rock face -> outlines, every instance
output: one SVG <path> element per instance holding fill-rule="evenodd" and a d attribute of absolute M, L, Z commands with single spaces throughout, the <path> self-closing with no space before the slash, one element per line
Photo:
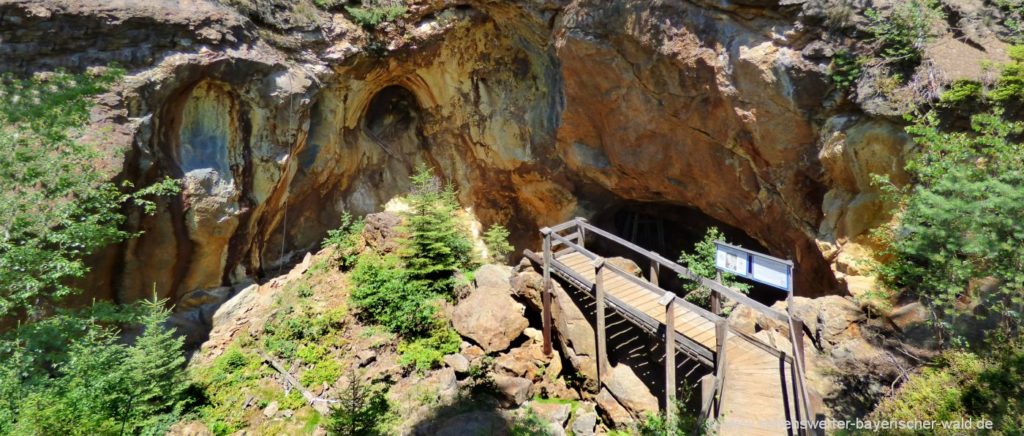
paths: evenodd
<path fill-rule="evenodd" d="M 628 366 L 620 364 L 613 367 L 609 378 L 605 383 L 608 390 L 618 402 L 635 416 L 641 417 L 648 413 L 658 413 L 658 399 L 654 396 L 643 382 Z"/>
<path fill-rule="evenodd" d="M 696 209 L 715 223 L 740 229 L 772 253 L 800 263 L 796 292 L 804 297 L 842 293 L 861 276 L 849 270 L 864 247 L 858 237 L 887 217 L 887 206 L 866 178 L 876 172 L 900 181 L 909 141 L 900 126 L 848 104 L 828 80 L 830 45 L 822 2 L 678 2 L 654 3 L 636 0 L 410 2 L 408 15 L 370 35 L 342 13 L 318 10 L 307 2 L 229 3 L 206 0 L 136 2 L 17 0 L 0 3 L 0 70 L 21 74 L 63 66 L 78 70 L 117 61 L 132 71 L 122 85 L 101 99 L 93 119 L 105 136 L 111 176 L 143 186 L 168 176 L 184 182 L 181 196 L 159 200 L 156 216 L 131 212 L 126 230 L 144 232 L 143 236 L 112 249 L 117 259 L 98 263 L 89 279 L 91 292 L 125 301 L 146 297 L 155 284 L 158 296 L 176 300 L 194 290 L 214 288 L 273 273 L 296 254 L 315 247 L 344 211 L 359 216 L 374 212 L 409 187 L 407 179 L 416 163 L 427 163 L 458 188 L 459 199 L 483 224 L 508 223 L 518 248 L 538 246 L 537 228 L 573 217 L 613 214 L 629 201 Z"/>
<path fill-rule="evenodd" d="M 521 335 L 523 331 L 529 324 L 524 315 L 525 307 L 511 298 L 507 284 L 505 288 L 491 287 L 477 288 L 465 299 L 458 303 L 452 314 L 452 325 L 462 336 L 470 338 L 480 346 L 486 352 L 491 353 L 506 350 L 514 339 Z"/>

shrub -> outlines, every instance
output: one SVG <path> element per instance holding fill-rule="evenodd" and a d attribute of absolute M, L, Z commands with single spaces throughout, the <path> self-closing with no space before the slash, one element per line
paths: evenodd
<path fill-rule="evenodd" d="M 935 24 L 943 17 L 936 0 L 910 0 L 897 3 L 889 14 L 885 15 L 874 9 L 867 10 L 866 15 L 869 21 L 868 28 L 875 55 L 897 71 L 908 72 L 920 64 L 926 44 L 934 35 Z"/>
<path fill-rule="evenodd" d="M 922 371 L 912 376 L 892 395 L 884 399 L 872 413 L 870 419 L 917 421 L 972 421 L 992 420 L 995 434 L 1021 434 L 1024 429 L 1024 342 L 1019 338 L 1001 337 L 992 342 L 991 352 L 984 356 L 962 351 L 948 351 Z"/>
<path fill-rule="evenodd" d="M 488 228 L 484 235 L 484 242 L 488 250 L 490 259 L 498 261 L 507 261 L 507 256 L 512 252 L 514 248 L 509 242 L 509 231 L 503 226 L 499 224 L 494 224 Z"/>
<path fill-rule="evenodd" d="M 399 343 L 398 351 L 401 355 L 399 363 L 406 366 L 414 366 L 418 372 L 424 372 L 440 365 L 444 356 L 458 352 L 461 342 L 461 338 L 457 332 L 449 326 L 444 325 L 437 328 L 427 337 Z"/>
<path fill-rule="evenodd" d="M 318 361 L 313 368 L 305 370 L 300 377 L 300 382 L 305 386 L 311 388 L 322 384 L 326 382 L 330 384 L 337 380 L 341 375 L 342 369 L 338 362 L 332 359 Z"/>
<path fill-rule="evenodd" d="M 414 337 L 429 332 L 434 322 L 435 306 L 430 302 L 431 296 L 429 291 L 418 286 L 418 283 L 411 280 L 408 272 L 402 265 L 400 259 L 392 255 L 380 256 L 374 253 L 367 253 L 361 256 L 352 274 L 352 279 L 356 286 L 351 295 L 353 305 L 369 320 L 383 325 L 392 331 L 405 336 Z"/>
<path fill-rule="evenodd" d="M 353 219 L 352 215 L 345 211 L 341 217 L 341 223 L 337 229 L 330 230 L 322 245 L 335 248 L 334 257 L 343 269 L 351 268 L 355 263 L 358 256 L 358 248 L 360 236 L 364 227 L 364 221 L 361 219 Z"/>
<path fill-rule="evenodd" d="M 832 81 L 838 89 L 845 90 L 852 89 L 861 75 L 864 59 L 845 50 L 840 50 L 833 56 L 830 68 L 830 76 Z"/>
<path fill-rule="evenodd" d="M 719 272 L 715 266 L 715 258 L 716 250 L 714 240 L 725 240 L 724 236 L 717 227 L 711 227 L 706 232 L 702 240 L 695 245 L 693 252 L 689 253 L 684 250 L 680 255 L 679 262 L 694 273 L 704 278 L 715 279 Z M 695 304 L 705 307 L 710 307 L 710 290 L 701 286 L 699 283 L 680 276 L 681 278 L 686 279 L 683 286 L 686 293 L 685 299 Z M 749 291 L 750 285 L 736 280 L 734 275 L 722 271 L 721 276 L 721 283 L 744 294 Z"/>
<path fill-rule="evenodd" d="M 376 386 L 365 383 L 356 371 L 351 371 L 347 383 L 340 392 L 339 403 L 333 408 L 326 427 L 331 435 L 356 436 L 387 434 L 385 429 L 390 408 L 385 389 L 380 386 Z"/>
<path fill-rule="evenodd" d="M 350 14 L 356 23 L 365 28 L 371 29 L 377 27 L 380 23 L 394 21 L 406 14 L 407 8 L 402 0 L 363 0 L 361 6 L 357 7 L 346 7 L 346 11 Z"/>

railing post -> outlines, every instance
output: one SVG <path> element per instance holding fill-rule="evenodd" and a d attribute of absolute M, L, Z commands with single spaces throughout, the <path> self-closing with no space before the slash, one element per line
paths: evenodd
<path fill-rule="evenodd" d="M 710 312 L 718 316 L 721 312 L 721 306 L 720 295 L 717 291 L 713 289 L 709 289 L 710 293 Z M 721 284 L 722 277 L 720 271 L 716 271 L 716 277 L 715 281 Z"/>
<path fill-rule="evenodd" d="M 593 261 L 595 272 L 595 285 L 596 313 L 597 357 L 598 386 L 599 390 L 603 380 L 607 374 L 608 364 L 608 359 L 606 342 L 605 321 L 605 294 L 603 274 L 605 259 L 600 257 Z"/>
<path fill-rule="evenodd" d="M 585 228 L 584 224 L 588 222 L 585 218 L 577 217 L 575 220 L 577 227 L 577 231 L 579 235 L 578 244 L 580 247 L 585 248 L 585 239 L 586 235 Z"/>
<path fill-rule="evenodd" d="M 656 286 L 659 286 L 659 282 L 660 264 L 657 260 L 658 254 L 654 252 L 650 252 L 650 265 L 649 282 Z"/>
<path fill-rule="evenodd" d="M 719 319 L 715 321 L 716 339 L 716 359 L 715 364 L 716 368 L 716 395 L 719 395 L 719 399 L 715 403 L 715 416 L 720 414 L 721 402 L 720 398 L 724 385 L 724 377 L 726 368 L 726 342 L 728 338 L 728 319 Z"/>
<path fill-rule="evenodd" d="M 543 251 L 544 263 L 543 267 L 542 306 L 543 351 L 546 356 L 550 357 L 552 353 L 551 329 L 552 325 L 551 302 L 551 292 L 552 286 L 550 272 L 552 262 L 551 243 L 551 231 L 549 227 L 545 227 L 540 230 L 544 238 L 543 243 Z"/>
<path fill-rule="evenodd" d="M 675 410 L 676 372 L 675 355 L 676 336 L 675 323 L 675 301 L 676 295 L 668 291 L 658 303 L 665 306 L 665 323 L 666 327 L 665 342 L 665 396 L 666 418 L 667 427 L 671 429 L 674 428 Z"/>
<path fill-rule="evenodd" d="M 793 326 L 795 339 L 796 343 L 795 342 L 797 357 L 800 361 L 801 367 L 805 367 L 804 348 L 804 343 L 803 324 L 802 320 L 797 319 L 793 319 Z"/>

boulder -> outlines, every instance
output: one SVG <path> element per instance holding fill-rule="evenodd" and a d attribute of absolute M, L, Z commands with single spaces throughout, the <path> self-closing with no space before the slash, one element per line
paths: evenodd
<path fill-rule="evenodd" d="M 574 436 L 592 436 L 595 434 L 594 429 L 595 429 L 598 417 L 596 413 L 590 412 L 583 412 L 578 414 L 576 418 L 573 421 L 570 428 Z"/>
<path fill-rule="evenodd" d="M 627 409 L 633 415 L 639 417 L 648 412 L 657 413 L 659 409 L 658 400 L 650 391 L 640 378 L 636 376 L 632 369 L 624 364 L 619 364 L 614 367 L 605 383 L 608 391 L 614 396 L 618 403 Z"/>
<path fill-rule="evenodd" d="M 643 277 L 643 270 L 632 260 L 622 257 L 607 258 L 606 263 L 636 277 Z"/>
<path fill-rule="evenodd" d="M 499 352 L 507 349 L 513 340 L 519 336 L 528 325 L 528 321 L 523 314 L 525 309 L 523 305 L 515 301 L 511 296 L 508 288 L 484 287 L 475 290 L 465 299 L 458 303 L 452 314 L 452 322 L 454 327 L 462 336 L 470 338 L 488 353 Z"/>
<path fill-rule="evenodd" d="M 615 398 L 606 388 L 602 388 L 595 398 L 598 408 L 608 423 L 617 428 L 626 428 L 635 422 L 632 416 Z"/>
<path fill-rule="evenodd" d="M 494 435 L 501 436 L 509 434 L 509 426 L 505 419 L 499 414 L 493 411 L 472 411 L 453 416 L 439 424 L 433 431 L 428 433 L 440 436 Z"/>
<path fill-rule="evenodd" d="M 495 375 L 494 380 L 495 384 L 502 396 L 502 403 L 507 406 L 519 406 L 526 402 L 532 395 L 532 390 L 533 386 L 531 381 L 525 378 L 500 375 Z"/>
<path fill-rule="evenodd" d="M 263 413 L 264 416 L 269 419 L 274 417 L 278 413 L 279 409 L 279 404 L 277 401 L 273 401 L 264 408 Z"/>
<path fill-rule="evenodd" d="M 380 212 L 366 215 L 364 221 L 364 225 L 361 237 L 365 245 L 378 251 L 384 253 L 388 253 L 395 252 L 399 246 L 399 240 L 402 234 L 400 228 L 402 221 L 400 216 L 391 212 Z"/>
<path fill-rule="evenodd" d="M 552 293 L 552 310 L 553 330 L 558 332 L 557 338 L 560 348 L 574 368 L 587 379 L 588 387 L 596 389 L 597 372 L 596 361 L 596 347 L 595 332 L 588 319 L 572 299 L 557 282 L 553 282 Z M 541 303 L 540 292 L 543 280 L 541 275 L 533 270 L 527 270 L 513 277 L 513 292 L 529 304 L 532 310 L 541 312 Z"/>
<path fill-rule="evenodd" d="M 474 275 L 476 286 L 481 288 L 485 287 L 506 288 L 511 288 L 510 280 L 511 276 L 511 268 L 503 265 L 487 264 L 478 268 Z"/>
<path fill-rule="evenodd" d="M 571 413 L 571 405 L 567 403 L 534 403 L 530 406 L 534 411 L 543 421 L 548 422 L 560 428 L 563 428 Z"/>
<path fill-rule="evenodd" d="M 376 352 L 372 350 L 363 350 L 356 353 L 357 363 L 358 367 L 364 367 L 376 360 L 377 356 Z"/>
<path fill-rule="evenodd" d="M 197 421 L 184 421 L 173 425 L 169 430 L 168 428 L 167 436 L 213 436 L 213 434 L 204 423 Z"/>
<path fill-rule="evenodd" d="M 443 357 L 443 361 L 457 373 L 459 374 L 463 374 L 468 372 L 470 366 L 470 362 L 466 357 L 461 354 L 455 353 L 457 354 L 450 354 Z"/>

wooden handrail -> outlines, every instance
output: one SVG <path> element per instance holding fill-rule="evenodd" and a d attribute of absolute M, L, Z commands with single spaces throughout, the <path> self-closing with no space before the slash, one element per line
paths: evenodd
<path fill-rule="evenodd" d="M 605 238 L 632 250 L 670 269 L 684 277 L 697 282 L 702 286 L 752 308 L 763 314 L 782 322 L 788 322 L 788 316 L 735 290 L 703 277 L 669 259 L 665 258 L 659 254 L 642 248 L 617 236 L 583 221 L 579 225 Z"/>

